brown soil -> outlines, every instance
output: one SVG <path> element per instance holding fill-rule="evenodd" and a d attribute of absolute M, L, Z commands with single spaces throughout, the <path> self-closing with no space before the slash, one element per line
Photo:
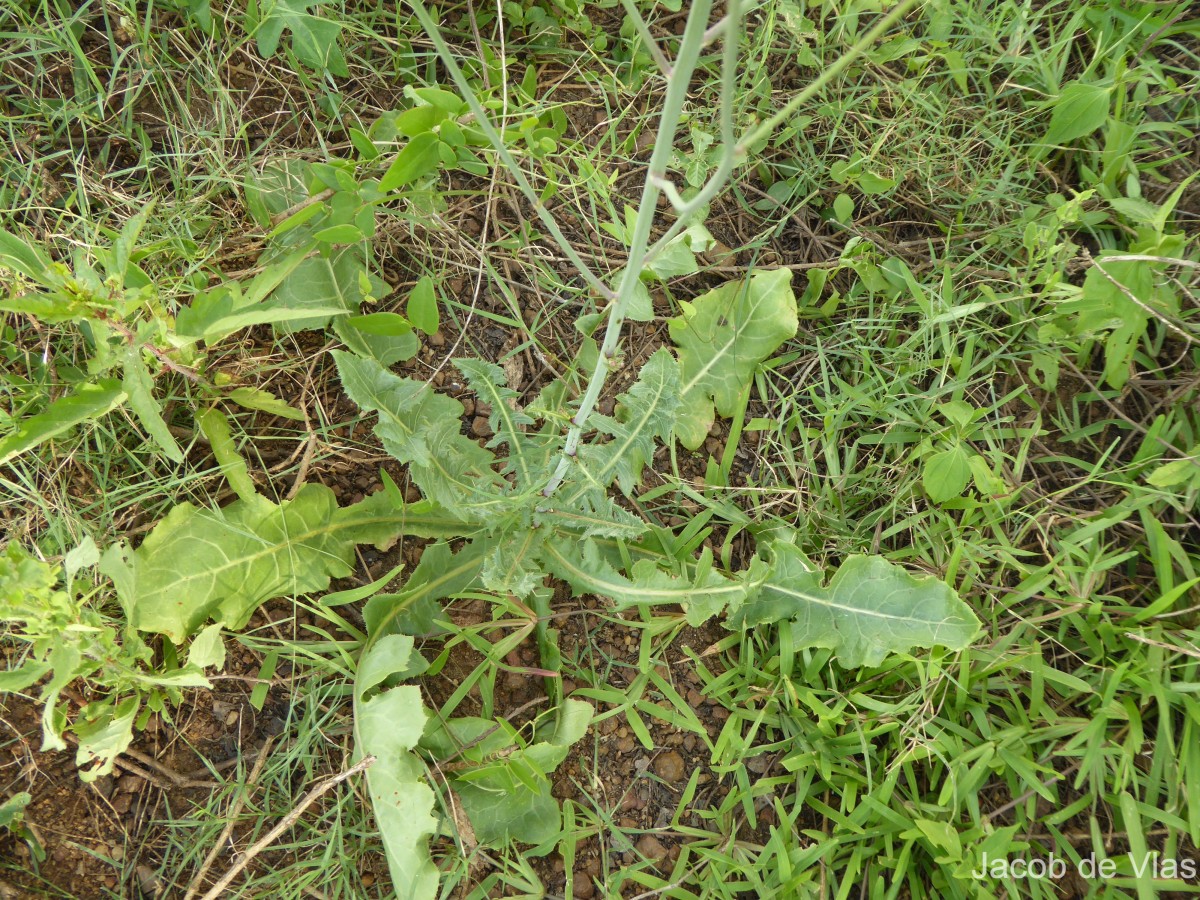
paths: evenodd
<path fill-rule="evenodd" d="M 266 739 L 283 731 L 287 710 L 281 693 L 272 689 L 261 711 L 249 704 L 250 690 L 261 661 L 251 652 L 232 647 L 224 675 L 211 692 L 192 691 L 170 722 L 156 714 L 112 773 L 86 785 L 80 779 L 72 752 L 41 752 L 41 707 L 34 702 L 7 693 L 0 698 L 0 771 L 6 773 L 6 792 L 27 791 L 33 796 L 23 820 L 45 851 L 45 860 L 38 860 L 28 844 L 9 832 L 0 835 L 0 898 L 68 897 L 89 900 L 93 898 L 172 896 L 157 877 L 162 821 L 185 816 L 194 804 L 202 802 L 218 783 L 212 771 L 225 778 L 242 763 L 249 764 Z"/>

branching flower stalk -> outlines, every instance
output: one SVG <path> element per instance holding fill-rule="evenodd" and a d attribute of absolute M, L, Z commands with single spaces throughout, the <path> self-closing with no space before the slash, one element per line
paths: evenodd
<path fill-rule="evenodd" d="M 628 261 L 615 300 L 610 307 L 605 337 L 596 367 L 569 430 L 558 466 L 542 494 L 549 497 L 564 480 L 606 379 L 633 292 L 643 267 L 651 262 L 727 184 L 735 168 L 746 159 L 750 147 L 764 138 L 819 92 L 874 43 L 912 7 L 916 0 L 905 0 L 867 32 L 847 53 L 843 55 L 774 115 L 754 128 L 734 144 L 733 102 L 737 81 L 737 57 L 741 34 L 741 0 L 728 0 L 726 16 L 710 28 L 706 27 L 710 4 L 695 4 L 690 12 L 676 62 L 667 76 L 668 89 L 631 242 Z M 684 200 L 666 176 L 665 163 L 673 146 L 683 102 L 701 48 L 718 35 L 723 38 L 723 47 L 719 101 L 722 152 L 716 168 L 703 187 L 690 200 Z M 659 192 L 665 194 L 677 213 L 676 220 L 654 244 L 647 247 Z M 649 33 L 631 0 L 624 0 L 626 11 L 641 23 L 638 33 Z M 703 29 L 698 44 L 688 42 L 694 31 Z"/>
<path fill-rule="evenodd" d="M 823 90 L 827 85 L 876 42 L 915 4 L 917 0 L 903 0 L 900 4 L 868 31 L 844 54 L 823 70 L 817 78 L 768 119 L 751 128 L 735 143 L 730 103 L 724 103 L 724 98 L 733 97 L 736 84 L 736 40 L 731 43 L 730 24 L 725 25 L 726 52 L 722 67 L 721 91 L 722 95 L 721 112 L 722 155 L 710 180 L 689 200 L 685 202 L 667 181 L 663 190 L 677 212 L 677 219 L 646 253 L 645 264 L 651 263 L 673 239 L 687 226 L 689 217 L 707 206 L 724 187 L 735 168 L 746 160 L 752 147 L 771 133 Z M 727 5 L 730 13 L 722 22 L 729 21 L 739 5 L 735 2 Z M 727 120 L 724 114 L 728 109 L 731 113 Z"/>
<path fill-rule="evenodd" d="M 737 63 L 742 31 L 741 0 L 728 0 L 724 17 L 709 26 L 712 0 L 699 0 L 691 5 L 674 64 L 666 58 L 633 0 L 622 0 L 622 5 L 667 83 L 653 150 L 629 242 L 628 258 L 615 293 L 579 256 L 507 148 L 502 136 L 483 108 L 422 0 L 411 0 L 414 13 L 432 41 L 438 55 L 500 159 L 561 250 L 592 289 L 609 301 L 605 331 L 597 363 L 569 427 L 556 468 L 541 493 L 549 498 L 565 480 L 617 354 L 622 329 L 642 271 L 718 195 L 752 148 L 815 96 L 876 41 L 914 5 L 916 0 L 903 0 L 807 86 L 770 117 L 749 129 L 739 140 L 734 137 L 733 102 L 737 85 Z M 719 95 L 720 159 L 707 181 L 692 197 L 685 199 L 667 176 L 667 165 L 674 145 L 692 77 L 705 46 L 719 38 L 723 43 Z M 653 244 L 650 239 L 660 194 L 665 195 L 676 213 L 675 220 Z"/>
<path fill-rule="evenodd" d="M 624 321 L 645 264 L 659 195 L 666 180 L 666 167 L 672 153 L 690 82 L 704 44 L 712 0 L 699 0 L 691 6 L 675 64 L 667 80 L 667 89 L 649 167 L 629 244 L 629 253 L 615 299 L 609 306 L 605 334 L 594 370 L 570 426 L 557 467 L 543 491 L 543 496 L 550 497 L 567 475 L 590 416 L 599 398 L 617 350 Z M 731 58 L 736 59 L 738 29 L 734 27 L 727 31 L 725 41 L 725 68 L 732 69 Z M 722 123 L 732 123 L 732 91 L 726 90 L 723 78 L 720 102 Z M 738 0 L 732 0 L 729 16 L 738 15 Z"/>

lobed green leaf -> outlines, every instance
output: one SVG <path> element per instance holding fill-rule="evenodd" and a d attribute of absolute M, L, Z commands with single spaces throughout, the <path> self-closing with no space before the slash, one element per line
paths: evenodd
<path fill-rule="evenodd" d="M 728 620 L 729 628 L 746 628 L 768 623 L 784 622 L 791 630 L 792 646 L 830 648 L 845 667 L 876 666 L 890 653 L 907 653 L 915 647 L 942 646 L 955 651 L 967 647 L 979 630 L 979 621 L 948 584 L 931 576 L 917 578 L 881 557 L 853 556 L 845 561 L 826 585 L 820 572 L 795 545 L 779 542 L 771 545 L 772 570 L 756 597 Z"/>
<path fill-rule="evenodd" d="M 368 695 L 391 677 L 404 677 L 421 669 L 423 662 L 413 648 L 412 636 L 393 635 L 370 646 L 360 661 L 355 690 L 355 729 L 357 754 L 377 758 L 367 772 L 368 789 L 383 841 L 396 896 L 412 900 L 430 900 L 437 896 L 439 873 L 428 850 L 428 840 L 438 826 L 433 815 L 435 796 L 424 780 L 425 768 L 414 752 L 429 719 L 419 688 L 411 685 L 393 687 Z"/>
<path fill-rule="evenodd" d="M 514 505 L 511 488 L 493 468 L 495 461 L 492 453 L 460 432 L 463 405 L 453 398 L 437 393 L 428 384 L 395 375 L 373 359 L 363 359 L 343 351 L 332 351 L 346 392 L 361 408 L 379 414 L 375 430 L 387 450 L 402 462 L 409 463 L 409 475 L 425 495 L 447 511 L 473 520 L 487 511 L 497 526 Z"/>
<path fill-rule="evenodd" d="M 782 268 L 754 273 L 748 281 L 731 282 L 708 292 L 686 307 L 683 315 L 669 321 L 669 334 L 678 348 L 682 402 L 674 431 L 684 447 L 694 450 L 702 444 L 714 420 L 714 408 L 722 416 L 734 415 L 741 396 L 753 377 L 756 367 L 797 332 L 798 324 L 796 298 L 791 290 L 791 270 Z"/>
<path fill-rule="evenodd" d="M 212 617 L 233 629 L 241 628 L 260 604 L 274 597 L 326 589 L 331 578 L 350 575 L 355 544 L 387 545 L 401 534 L 429 537 L 453 535 L 462 527 L 429 503 L 405 505 L 392 488 L 352 506 L 339 508 L 331 490 L 321 485 L 307 484 L 290 500 L 278 505 L 260 496 L 241 499 L 222 509 L 204 509 L 185 503 L 174 508 L 134 551 L 121 544 L 110 547 L 101 560 L 101 570 L 113 580 L 130 624 L 139 630 L 165 634 L 179 644 Z"/>
<path fill-rule="evenodd" d="M 573 479 L 582 489 L 568 492 L 567 506 L 575 504 L 586 491 L 605 490 L 615 480 L 625 494 L 629 495 L 640 482 L 643 469 L 653 458 L 657 440 L 669 440 L 681 411 L 679 367 L 667 349 L 661 347 L 646 362 L 630 390 L 617 398 L 615 416 L 611 417 L 594 412 L 588 423 L 610 439 L 602 443 L 594 441 L 580 447 L 577 458 L 579 474 Z"/>

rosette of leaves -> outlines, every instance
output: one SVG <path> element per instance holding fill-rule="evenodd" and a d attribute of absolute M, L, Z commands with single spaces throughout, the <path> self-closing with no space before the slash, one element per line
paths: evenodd
<path fill-rule="evenodd" d="M 569 700 L 532 732 L 474 719 L 434 719 L 411 683 L 427 666 L 413 641 L 443 599 L 481 590 L 513 596 L 545 611 L 545 577 L 557 577 L 577 593 L 602 596 L 615 608 L 677 608 L 693 626 L 721 616 L 729 629 L 787 628 L 793 647 L 829 647 L 844 666 L 876 665 L 888 654 L 924 647 L 964 648 L 978 629 L 977 619 L 947 585 L 930 577 L 917 578 L 879 557 L 851 557 L 829 575 L 800 552 L 797 535 L 780 525 L 743 570 L 725 571 L 707 549 L 696 556 L 671 554 L 621 498 L 636 497 L 656 450 L 730 410 L 729 398 L 742 394 L 758 366 L 795 331 L 796 303 L 786 271 L 757 273 L 700 297 L 671 328 L 678 348 L 661 347 L 649 357 L 610 415 L 593 414 L 586 423 L 589 432 L 556 491 L 543 495 L 562 453 L 565 426 L 574 413 L 563 384 L 553 382 L 526 406 L 500 366 L 477 358 L 453 361 L 478 398 L 489 405 L 492 437 L 484 442 L 464 433 L 464 405 L 427 383 L 396 374 L 372 356 L 333 350 L 344 390 L 360 407 L 376 416 L 375 431 L 384 448 L 404 465 L 425 499 L 408 504 L 389 479 L 384 491 L 350 507 L 338 508 L 323 487 L 309 486 L 281 505 L 257 496 L 245 477 L 228 468 L 241 487 L 239 501 L 219 511 L 180 506 L 155 528 L 137 550 L 113 547 L 104 558 L 131 622 L 179 641 L 212 619 L 237 628 L 268 597 L 321 590 L 332 577 L 347 574 L 354 543 L 385 545 L 402 534 L 436 538 L 400 592 L 369 597 L 354 695 L 357 752 L 377 758 L 368 774 L 369 790 L 400 897 L 435 897 L 439 884 L 428 843 L 446 824 L 426 775 L 427 760 L 446 760 L 452 746 L 471 749 L 450 768 L 449 784 L 478 841 L 542 841 L 556 814 L 547 777 L 587 726 L 591 708 Z"/>

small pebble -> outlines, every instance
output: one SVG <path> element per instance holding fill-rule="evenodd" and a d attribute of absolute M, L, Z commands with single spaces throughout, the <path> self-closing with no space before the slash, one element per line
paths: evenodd
<path fill-rule="evenodd" d="M 678 782 L 684 777 L 685 769 L 685 763 L 682 756 L 674 749 L 658 756 L 653 765 L 655 774 L 668 784 Z"/>
<path fill-rule="evenodd" d="M 140 889 L 148 897 L 154 897 L 158 896 L 162 889 L 162 885 L 154 869 L 145 865 L 138 865 L 135 870 Z"/>
<path fill-rule="evenodd" d="M 580 871 L 574 873 L 572 880 L 572 895 L 580 900 L 591 900 L 595 895 L 595 888 L 591 878 L 586 872 Z"/>
<path fill-rule="evenodd" d="M 528 678 L 525 674 L 514 672 L 507 672 L 504 681 L 505 688 L 509 691 L 514 692 L 518 692 L 525 688 L 528 682 Z"/>
<path fill-rule="evenodd" d="M 480 415 L 474 418 L 472 422 L 471 430 L 474 435 L 481 438 L 491 436 L 492 431 L 487 417 Z"/>
<path fill-rule="evenodd" d="M 104 798 L 109 799 L 113 794 L 115 787 L 115 783 L 111 776 L 103 776 L 92 783 L 92 788 Z"/>
<path fill-rule="evenodd" d="M 439 331 L 427 336 L 427 340 L 430 346 L 437 348 L 443 347 L 445 343 L 445 338 Z"/>
<path fill-rule="evenodd" d="M 635 845 L 636 850 L 645 858 L 652 861 L 657 862 L 665 858 L 668 852 L 661 842 L 653 835 L 649 834 L 644 834 L 638 840 Z"/>

